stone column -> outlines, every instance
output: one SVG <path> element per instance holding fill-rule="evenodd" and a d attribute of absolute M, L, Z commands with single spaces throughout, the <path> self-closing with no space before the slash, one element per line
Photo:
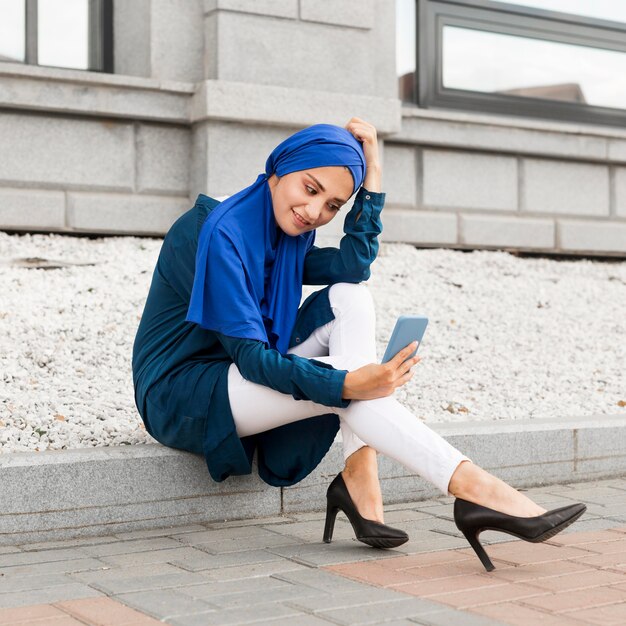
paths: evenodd
<path fill-rule="evenodd" d="M 203 7 L 202 0 L 114 0 L 114 53 L 115 73 L 187 82 L 196 82 L 202 80 L 204 74 L 203 65 L 204 42 L 203 25 Z"/>
<path fill-rule="evenodd" d="M 272 148 L 290 134 L 310 124 L 325 122 L 343 125 L 354 115 L 375 123 L 382 136 L 399 130 L 401 120 L 395 69 L 395 3 L 384 0 L 343 0 L 339 2 L 312 0 L 204 0 L 204 83 L 198 86 L 192 109 L 194 166 L 191 179 L 191 195 L 199 191 L 213 195 L 231 194 L 254 181 Z"/>

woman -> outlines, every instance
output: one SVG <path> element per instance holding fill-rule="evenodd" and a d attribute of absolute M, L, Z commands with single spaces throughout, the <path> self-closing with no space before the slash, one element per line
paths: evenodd
<path fill-rule="evenodd" d="M 484 527 L 500 529 L 530 541 L 543 541 L 574 521 L 586 508 L 578 504 L 548 512 L 474 463 L 413 416 L 392 397 L 393 391 L 410 380 L 419 357 L 408 359 L 415 346 L 408 346 L 385 365 L 376 363 L 374 306 L 368 289 L 360 283 L 369 277 L 369 266 L 377 256 L 383 198 L 376 129 L 356 116 L 343 128 L 322 123 L 297 132 L 277 146 L 267 160 L 266 169 L 253 184 L 220 203 L 201 194 L 193 208 L 178 219 L 165 237 L 133 348 L 133 370 L 136 404 L 149 433 L 163 444 L 203 454 L 213 480 L 221 481 L 231 475 L 250 473 L 255 450 L 260 477 L 271 486 L 293 485 L 308 475 L 323 458 L 341 427 L 345 466 L 328 487 L 324 541 L 330 542 L 336 513 L 341 508 L 349 518 L 359 540 L 376 547 L 394 547 L 408 540 L 406 532 L 384 525 L 382 499 L 377 473 L 376 452 L 388 455 L 435 484 L 443 494 L 456 496 L 454 519 L 488 569 L 493 567 L 476 538 Z M 315 229 L 333 220 L 354 193 L 354 204 L 344 220 L 344 236 L 338 249 L 314 247 Z M 327 285 L 299 306 L 303 284 Z"/>

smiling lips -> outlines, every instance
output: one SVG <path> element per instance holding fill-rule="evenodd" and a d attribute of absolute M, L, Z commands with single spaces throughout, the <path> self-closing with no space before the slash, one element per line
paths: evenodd
<path fill-rule="evenodd" d="M 306 226 L 310 225 L 309 222 L 305 222 L 294 210 L 292 210 L 294 214 L 294 220 L 298 226 Z"/>

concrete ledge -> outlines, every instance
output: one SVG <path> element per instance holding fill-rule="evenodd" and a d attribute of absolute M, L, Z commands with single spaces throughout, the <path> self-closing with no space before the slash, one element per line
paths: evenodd
<path fill-rule="evenodd" d="M 0 470 L 2 478 L 2 506 L 0 514 L 0 545 L 69 538 L 212 521 L 247 518 L 301 511 L 319 511 L 325 509 L 325 491 L 330 480 L 342 467 L 341 443 L 336 441 L 324 460 L 309 477 L 292 487 L 277 489 L 264 484 L 255 472 L 250 476 L 232 477 L 221 483 L 212 482 L 200 456 L 155 445 L 83 449 L 0 455 Z M 621 476 L 626 475 L 626 416 L 600 416 L 584 418 L 433 424 L 433 428 L 477 463 L 517 487 L 525 487 Z M 392 460 L 382 456 L 378 459 L 385 503 L 415 502 L 440 495 L 433 487 Z"/>
<path fill-rule="evenodd" d="M 220 120 L 299 127 L 321 122 L 332 123 L 343 126 L 352 116 L 363 117 L 376 126 L 378 133 L 384 135 L 400 131 L 401 109 L 400 100 L 325 91 L 217 80 L 207 80 L 199 84 L 192 100 L 190 118 L 192 123 L 208 120 Z"/>
<path fill-rule="evenodd" d="M 188 122 L 188 107 L 194 88 L 193 84 L 75 70 L 55 69 L 0 62 L 0 77 L 3 87 L 0 93 L 0 108 L 83 115 L 89 116 L 147 120 L 182 124 Z"/>
<path fill-rule="evenodd" d="M 470 150 L 492 151 L 503 154 L 535 155 L 581 161 L 598 161 L 604 163 L 622 163 L 626 161 L 626 132 L 621 128 L 567 123 L 555 121 L 530 120 L 518 117 L 422 109 L 415 107 L 402 107 L 402 130 L 388 140 L 394 142 Z"/>
<path fill-rule="evenodd" d="M 401 104 L 398 99 L 382 98 L 324 91 L 217 80 L 207 80 L 196 84 L 82 71 L 33 67 L 20 64 L 0 62 L 0 77 L 3 87 L 0 93 L 0 109 L 22 110 L 103 118 L 119 118 L 187 125 L 206 120 L 222 120 L 266 124 L 285 127 L 302 127 L 322 121 L 342 125 L 354 115 L 366 118 L 377 127 L 379 133 L 383 135 L 399 131 L 401 122 Z"/>

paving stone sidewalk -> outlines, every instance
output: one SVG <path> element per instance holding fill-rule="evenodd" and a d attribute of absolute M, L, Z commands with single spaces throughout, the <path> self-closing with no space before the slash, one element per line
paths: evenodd
<path fill-rule="evenodd" d="M 125 533 L 110 536 L 0 547 L 0 626 L 17 625 L 60 626 L 84 624 L 96 626 L 134 626 L 164 623 L 180 626 L 266 623 L 275 626 L 297 626 L 367 624 L 449 626 L 492 626 L 497 624 L 626 625 L 626 478 L 554 486 L 526 490 L 547 510 L 579 500 L 588 504 L 587 514 L 567 530 L 543 544 L 531 544 L 491 530 L 480 535 L 497 569 L 487 574 L 452 521 L 452 497 L 385 507 L 385 522 L 406 529 L 412 540 L 397 549 L 380 551 L 357 542 L 347 519 L 339 513 L 332 544 L 322 543 L 324 513 L 313 513 Z"/>

